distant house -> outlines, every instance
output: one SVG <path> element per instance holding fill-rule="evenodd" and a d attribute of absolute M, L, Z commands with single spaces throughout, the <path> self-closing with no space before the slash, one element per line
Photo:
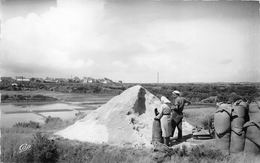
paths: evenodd
<path fill-rule="evenodd" d="M 31 81 L 30 78 L 27 78 L 23 76 L 16 76 L 16 81 L 19 82 L 27 82 L 27 83 Z"/>
<path fill-rule="evenodd" d="M 84 77 L 82 81 L 84 83 L 96 83 L 97 80 L 91 77 Z"/>
<path fill-rule="evenodd" d="M 11 86 L 11 90 L 17 90 L 19 88 L 17 87 L 21 87 L 22 86 L 17 83 L 12 83 Z"/>
<path fill-rule="evenodd" d="M 12 83 L 11 86 L 16 87 L 19 85 L 16 83 Z"/>
<path fill-rule="evenodd" d="M 97 79 L 99 83 L 104 83 L 106 81 L 103 79 Z"/>
<path fill-rule="evenodd" d="M 102 82 L 102 83 L 107 84 L 108 82 L 108 81 L 103 79 Z"/>
<path fill-rule="evenodd" d="M 1 82 L 6 83 L 11 83 L 15 81 L 16 80 L 11 77 L 1 77 Z"/>
<path fill-rule="evenodd" d="M 107 78 L 101 79 L 103 81 L 101 82 L 105 84 L 109 83 L 113 83 L 113 81 Z"/>
<path fill-rule="evenodd" d="M 69 81 L 65 78 L 55 78 L 56 83 L 67 83 Z"/>
<path fill-rule="evenodd" d="M 74 77 L 73 81 L 77 83 L 81 82 L 80 78 L 78 77 Z"/>
<path fill-rule="evenodd" d="M 98 79 L 98 82 L 101 83 L 107 84 L 108 83 L 115 83 L 113 81 L 107 78 L 102 78 L 104 79 Z"/>
<path fill-rule="evenodd" d="M 36 78 L 32 77 L 30 80 L 31 82 L 36 83 L 43 83 L 44 81 L 44 79 L 40 78 Z"/>
<path fill-rule="evenodd" d="M 35 82 L 39 83 L 43 83 L 44 81 L 44 79 L 40 78 L 34 78 L 35 80 Z"/>
<path fill-rule="evenodd" d="M 56 83 L 56 80 L 54 78 L 46 77 L 46 80 L 45 78 L 44 83 Z"/>

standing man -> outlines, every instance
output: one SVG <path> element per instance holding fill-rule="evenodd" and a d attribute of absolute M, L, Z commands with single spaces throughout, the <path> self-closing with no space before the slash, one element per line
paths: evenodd
<path fill-rule="evenodd" d="M 184 97 L 181 97 L 180 92 L 176 90 L 172 92 L 174 99 L 175 99 L 173 108 L 172 109 L 172 129 L 173 127 L 172 134 L 172 138 L 174 135 L 174 133 L 176 126 L 178 130 L 178 137 L 177 141 L 181 141 L 182 137 L 182 127 L 183 111 L 185 104 L 186 106 L 190 104 L 189 100 L 188 102 Z"/>

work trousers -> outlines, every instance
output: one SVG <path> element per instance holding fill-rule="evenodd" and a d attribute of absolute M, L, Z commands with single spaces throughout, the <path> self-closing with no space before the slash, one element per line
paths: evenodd
<path fill-rule="evenodd" d="M 177 126 L 178 132 L 178 139 L 182 139 L 182 119 L 184 118 L 180 118 L 178 122 L 176 124 L 176 121 L 172 120 L 172 129 L 173 127 L 172 134 L 172 138 L 174 135 L 174 133 Z"/>
<path fill-rule="evenodd" d="M 178 130 L 178 139 L 182 139 L 182 126 L 183 114 L 182 112 L 178 112 L 174 110 L 173 110 L 171 114 L 172 118 L 172 138 L 174 135 L 174 133 L 176 126 Z"/>

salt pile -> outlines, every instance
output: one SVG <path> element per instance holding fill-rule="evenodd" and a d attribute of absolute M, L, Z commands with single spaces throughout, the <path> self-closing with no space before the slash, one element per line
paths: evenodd
<path fill-rule="evenodd" d="M 84 118 L 76 122 L 76 123 L 61 131 L 55 134 L 68 139 L 73 139 L 83 141 L 98 143 L 105 143 L 117 145 L 122 145 L 126 144 L 133 145 L 142 145 L 149 146 L 151 142 L 152 132 L 152 125 L 154 117 L 154 108 L 161 108 L 161 101 L 155 96 L 141 86 L 135 86 L 126 90 L 122 93 L 120 95 L 116 96 L 106 103 L 99 108 L 89 114 Z M 183 124 L 183 135 L 191 134 L 192 126 L 185 122 Z"/>

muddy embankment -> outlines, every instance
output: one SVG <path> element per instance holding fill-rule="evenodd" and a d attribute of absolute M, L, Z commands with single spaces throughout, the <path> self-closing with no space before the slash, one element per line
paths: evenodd
<path fill-rule="evenodd" d="M 51 97 L 38 94 L 34 95 L 27 95 L 17 94 L 11 95 L 5 94 L 1 94 L 1 103 L 18 103 L 22 102 L 23 103 L 40 102 L 51 102 L 58 101 L 58 99 L 56 98 Z"/>
<path fill-rule="evenodd" d="M 27 104 L 34 103 L 43 103 L 64 102 L 77 102 L 87 104 L 101 104 L 106 102 L 109 100 L 113 97 L 117 95 L 118 94 L 92 94 L 72 93 L 67 93 L 48 91 L 1 91 L 1 103 L 29 103 Z"/>

